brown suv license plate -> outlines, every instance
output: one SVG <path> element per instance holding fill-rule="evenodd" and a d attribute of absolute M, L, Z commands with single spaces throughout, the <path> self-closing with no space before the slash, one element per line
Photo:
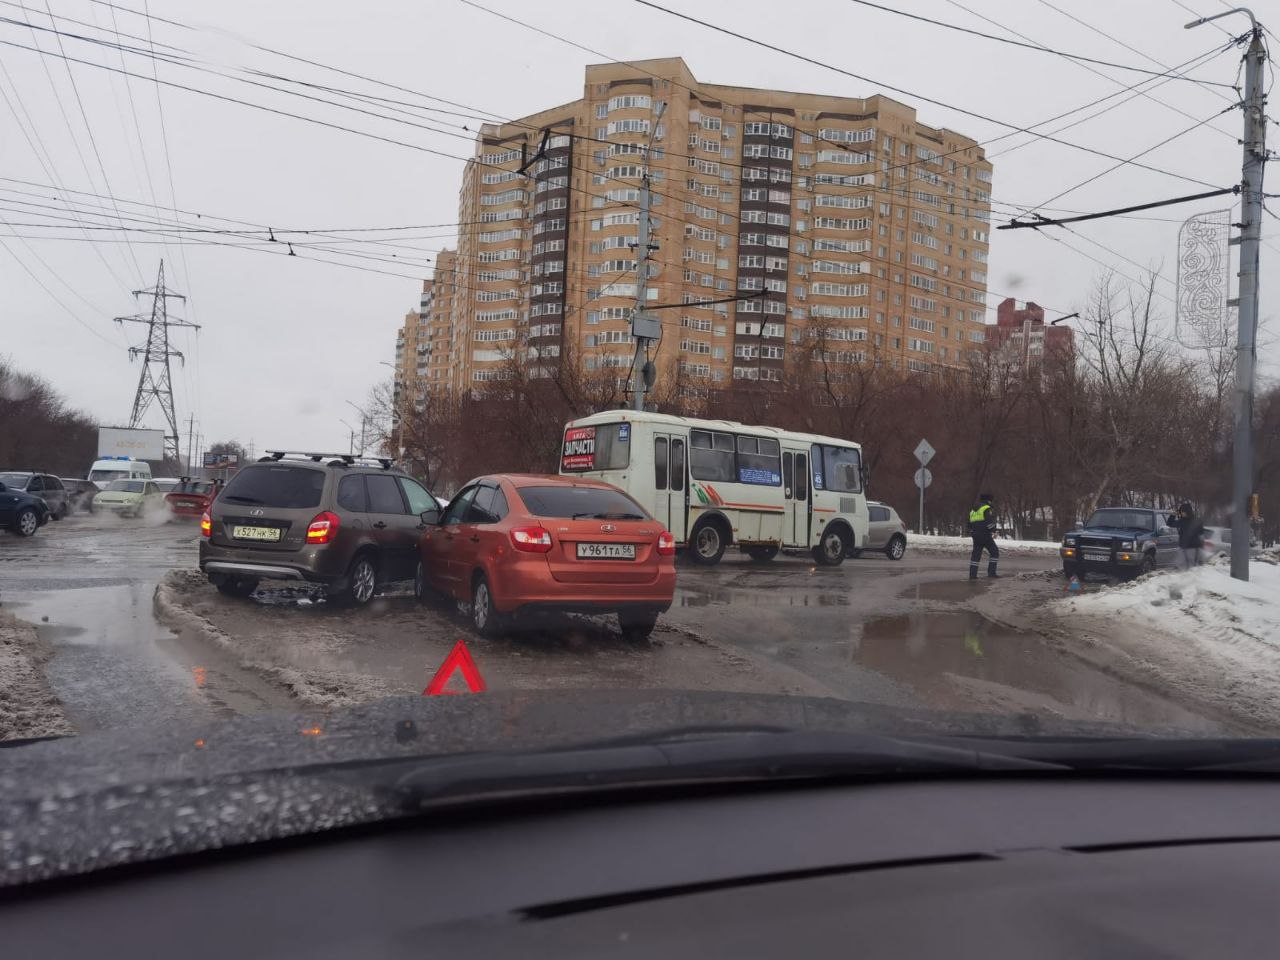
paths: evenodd
<path fill-rule="evenodd" d="M 232 536 L 236 539 L 270 542 L 278 542 L 282 535 L 282 529 L 273 527 L 249 526 L 236 525 L 232 527 Z"/>

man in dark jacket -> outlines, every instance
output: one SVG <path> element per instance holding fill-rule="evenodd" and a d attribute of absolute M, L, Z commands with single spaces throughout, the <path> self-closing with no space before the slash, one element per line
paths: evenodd
<path fill-rule="evenodd" d="M 977 504 L 969 513 L 969 531 L 972 541 L 969 574 L 969 579 L 976 579 L 983 549 L 989 554 L 988 577 L 998 577 L 997 570 L 999 551 L 993 536 L 996 529 L 996 520 L 992 504 L 992 496 L 988 493 L 981 493 Z"/>
<path fill-rule="evenodd" d="M 1177 529 L 1179 536 L 1179 566 L 1183 568 L 1199 565 L 1205 532 L 1203 523 L 1195 514 L 1191 504 L 1183 501 L 1179 506 L 1176 512 L 1168 517 L 1168 524 Z"/>

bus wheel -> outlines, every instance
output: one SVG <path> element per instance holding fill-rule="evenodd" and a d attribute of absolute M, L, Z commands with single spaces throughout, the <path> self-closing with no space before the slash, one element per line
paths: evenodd
<path fill-rule="evenodd" d="M 822 535 L 819 544 L 813 550 L 814 559 L 820 564 L 828 566 L 837 566 L 841 564 L 845 556 L 846 550 L 845 536 L 841 528 L 837 526 L 827 528 Z"/>
<path fill-rule="evenodd" d="M 744 548 L 744 551 L 753 562 L 761 563 L 770 561 L 776 557 L 779 551 L 778 545 L 770 545 L 768 546 L 761 546 Z"/>
<path fill-rule="evenodd" d="M 713 521 L 704 521 L 695 528 L 690 539 L 691 548 L 688 552 L 691 561 L 701 565 L 714 565 L 720 561 L 726 549 L 726 538 L 720 524 Z"/>

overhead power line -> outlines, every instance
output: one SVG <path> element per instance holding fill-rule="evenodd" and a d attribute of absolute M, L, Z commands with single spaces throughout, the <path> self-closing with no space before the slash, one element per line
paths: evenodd
<path fill-rule="evenodd" d="M 865 0 L 848 0 L 852 3 L 970 35 L 1021 48 L 1049 54 L 1066 59 L 1156 76 L 1163 76 L 1163 74 L 1143 67 L 1099 59 L 1079 54 L 1071 53 L 1032 42 L 1025 42 L 987 33 L 957 24 L 939 20 Z M 1226 84 L 1186 76 L 1177 78 L 1201 85 L 1230 87 Z"/>
<path fill-rule="evenodd" d="M 995 229 L 1002 230 L 1029 228 L 1035 229 L 1046 226 L 1054 226 L 1103 218 L 1144 210 L 1184 203 L 1229 194 L 1237 194 L 1241 188 L 1236 186 L 1190 195 L 1094 213 L 1065 218 L 1051 219 L 1035 214 L 1035 221 L 1029 222 L 1012 221 L 1007 224 L 998 225 Z"/>
<path fill-rule="evenodd" d="M 1034 133 L 1029 128 L 993 117 L 865 76 L 730 29 L 662 6 L 649 0 L 632 0 L 638 4 L 797 60 L 815 66 L 940 107 L 1017 132 Z M 1124 159 L 1103 151 L 1045 134 L 1034 134 L 1042 139 L 1111 160 Z M 1212 187 L 1217 186 L 1203 180 L 1144 164 L 1133 164 L 1140 168 L 1203 186 Z"/>

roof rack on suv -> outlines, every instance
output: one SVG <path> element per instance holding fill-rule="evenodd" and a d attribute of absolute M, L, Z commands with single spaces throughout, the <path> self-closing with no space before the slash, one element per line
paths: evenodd
<path fill-rule="evenodd" d="M 267 456 L 259 458 L 259 462 L 270 462 L 279 461 L 288 456 L 305 458 L 317 463 L 327 459 L 333 465 L 338 465 L 332 461 L 337 461 L 344 465 L 365 464 L 377 463 L 385 470 L 391 469 L 394 463 L 393 458 L 383 457 L 370 457 L 361 455 L 299 451 L 275 450 L 267 450 Z"/>

